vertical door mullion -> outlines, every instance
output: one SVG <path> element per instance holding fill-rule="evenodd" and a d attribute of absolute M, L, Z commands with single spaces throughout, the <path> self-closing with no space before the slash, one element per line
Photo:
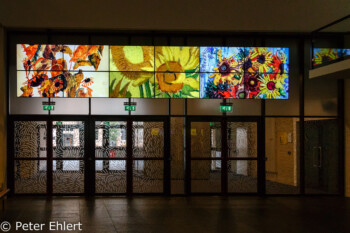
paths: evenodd
<path fill-rule="evenodd" d="M 14 172 L 15 160 L 15 128 L 14 119 L 11 119 L 9 120 L 10 124 L 7 129 L 8 137 L 10 140 L 8 143 L 9 147 L 7 159 L 7 162 L 8 180 L 7 180 L 9 185 L 8 185 L 10 190 L 10 194 L 14 194 L 15 192 L 15 176 Z"/>
<path fill-rule="evenodd" d="M 227 194 L 228 184 L 228 173 L 227 175 L 228 170 L 227 166 L 228 162 L 227 160 L 228 158 L 228 154 L 227 135 L 227 124 L 228 124 L 226 116 L 223 116 L 222 120 L 221 121 L 221 193 L 222 195 L 226 195 Z"/>
<path fill-rule="evenodd" d="M 190 195 L 191 193 L 191 133 L 190 135 L 191 127 L 191 120 L 186 117 L 185 124 L 185 130 L 186 128 L 185 137 L 185 161 L 185 193 L 186 195 Z"/>
<path fill-rule="evenodd" d="M 127 194 L 128 196 L 132 195 L 133 191 L 133 160 L 132 156 L 133 148 L 133 133 L 132 126 L 133 122 L 130 116 L 129 117 L 127 120 L 127 144 L 126 142 L 127 148 L 127 159 L 126 164 L 127 162 L 127 169 L 126 167 L 127 173 Z"/>
<path fill-rule="evenodd" d="M 257 122 L 258 132 L 258 138 L 257 136 L 258 141 L 257 145 L 258 155 L 258 172 L 257 170 L 258 178 L 258 194 L 260 195 L 264 195 L 265 193 L 265 182 L 266 184 L 265 177 L 265 117 L 261 117 Z"/>
<path fill-rule="evenodd" d="M 163 139 L 163 153 L 164 169 L 163 173 L 164 177 L 163 191 L 165 195 L 170 195 L 171 191 L 171 164 L 170 145 L 170 119 L 168 116 L 167 119 L 163 121 L 164 134 Z"/>
<path fill-rule="evenodd" d="M 345 173 L 343 164 L 345 164 L 345 146 L 344 142 L 345 134 L 345 124 L 344 117 L 345 113 L 344 110 L 345 104 L 344 106 L 345 101 L 344 86 L 344 81 L 343 79 L 339 79 L 337 84 L 338 90 L 338 107 L 337 111 L 338 129 L 338 143 L 339 153 L 338 162 L 338 179 L 339 185 L 338 190 L 338 194 L 343 195 L 345 195 L 345 186 L 344 188 L 345 182 Z"/>
<path fill-rule="evenodd" d="M 90 190 L 91 194 L 95 194 L 96 192 L 96 154 L 95 156 L 96 150 L 96 146 L 95 137 L 96 131 L 95 129 L 96 125 L 95 120 L 91 117 L 89 117 L 88 126 L 89 124 L 90 139 L 89 139 L 92 145 L 91 146 L 92 151 L 90 153 L 90 159 L 92 163 L 91 165 L 91 169 L 92 169 L 90 173 L 92 173 L 90 185 L 91 185 Z"/>
<path fill-rule="evenodd" d="M 52 125 L 53 123 L 51 117 L 48 118 L 50 119 L 46 121 L 47 127 L 46 133 L 47 155 L 47 193 L 48 195 L 52 195 L 53 191 L 53 138 L 52 140 L 53 129 Z"/>
<path fill-rule="evenodd" d="M 95 149 L 95 138 L 94 125 L 94 121 L 89 118 L 88 120 L 84 121 L 84 162 L 85 166 L 84 173 L 84 189 L 85 195 L 93 195 L 95 192 L 95 163 L 94 159 Z"/>

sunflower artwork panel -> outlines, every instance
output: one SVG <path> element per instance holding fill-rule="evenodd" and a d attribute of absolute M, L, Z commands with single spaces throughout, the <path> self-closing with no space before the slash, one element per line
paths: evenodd
<path fill-rule="evenodd" d="M 243 68 L 244 72 L 257 73 L 289 73 L 289 48 L 284 48 L 262 47 L 245 47 L 245 53 L 246 55 L 243 61 Z"/>
<path fill-rule="evenodd" d="M 109 96 L 112 98 L 150 98 L 154 97 L 154 46 L 110 46 L 110 79 Z"/>
<path fill-rule="evenodd" d="M 110 72 L 110 76 L 109 95 L 110 98 L 154 98 L 154 72 Z M 147 80 L 142 84 L 140 85 L 132 81 L 138 79 L 143 79 Z"/>
<path fill-rule="evenodd" d="M 67 90 L 66 93 L 65 97 L 109 97 L 108 89 L 109 85 L 109 72 L 82 72 L 80 71 L 78 72 L 74 74 L 79 74 L 79 72 L 83 73 L 83 77 L 79 85 L 79 83 L 76 84 L 80 87 L 75 91 L 75 96 L 73 92 L 71 96 L 67 96 L 68 92 Z M 74 85 L 73 87 L 73 91 L 75 89 Z"/>
<path fill-rule="evenodd" d="M 288 99 L 289 95 L 289 78 L 288 74 L 266 73 L 234 73 L 241 82 L 234 83 L 229 81 L 220 82 L 220 80 L 216 85 L 214 82 L 214 77 L 215 73 L 201 73 L 201 98 L 218 99 L 230 98 L 239 99 Z"/>
<path fill-rule="evenodd" d="M 289 52 L 288 48 L 265 48 L 253 47 L 249 48 L 241 47 L 201 47 L 201 72 L 213 72 L 211 73 L 201 73 L 200 98 L 214 98 L 257 99 L 288 99 L 288 88 L 289 82 L 287 74 L 289 70 Z"/>
<path fill-rule="evenodd" d="M 67 64 L 64 59 L 63 56 L 65 49 L 65 45 L 35 44 L 17 44 L 17 97 L 48 97 L 40 94 L 40 88 L 44 82 L 48 83 L 47 79 L 48 80 L 53 80 L 57 76 L 62 75 L 64 69 L 66 69 Z"/>
<path fill-rule="evenodd" d="M 109 71 L 109 46 L 105 45 L 65 45 L 65 49 L 64 58 L 67 63 L 67 71 L 76 71 L 80 70 L 85 71 Z"/>
<path fill-rule="evenodd" d="M 30 85 L 27 85 L 28 80 L 27 77 L 26 71 L 17 71 L 17 96 L 20 97 L 41 97 L 38 87 L 41 80 L 38 78 L 35 82 L 34 79 Z M 37 84 L 35 83 L 36 81 L 37 83 Z"/>
<path fill-rule="evenodd" d="M 244 73 L 243 80 L 246 94 L 248 98 L 257 99 L 289 99 L 289 48 L 258 47 L 248 47 L 246 50 L 246 55 L 243 66 Z"/>
<path fill-rule="evenodd" d="M 245 96 L 243 80 L 243 73 L 239 73 L 235 72 L 236 73 L 232 73 L 232 78 L 228 79 L 219 79 L 217 78 L 220 73 L 200 73 L 200 98 L 211 99 L 220 99 L 233 98 L 237 99 L 242 98 L 248 98 Z"/>
<path fill-rule="evenodd" d="M 93 50 L 87 50 L 87 53 L 80 51 L 80 46 L 54 45 L 19 45 L 17 48 L 17 68 L 20 69 L 22 63 L 25 71 L 18 71 L 17 84 L 17 96 L 24 97 L 108 97 L 108 89 L 109 79 L 108 72 L 93 72 L 83 71 L 88 66 L 95 71 L 99 69 L 100 62 L 93 64 L 85 65 L 81 67 L 82 69 L 71 70 L 68 66 L 72 65 L 72 58 L 80 59 L 87 59 L 96 53 L 100 54 L 103 46 L 97 45 Z"/>
<path fill-rule="evenodd" d="M 64 50 L 63 45 L 36 44 L 17 44 L 17 65 L 16 63 L 17 70 L 23 71 L 27 71 L 27 73 L 41 70 L 41 71 L 60 70 L 60 71 L 64 69 L 62 62 L 63 58 L 63 52 Z"/>
<path fill-rule="evenodd" d="M 289 48 L 251 47 L 194 47 L 148 46 L 116 46 L 94 45 L 73 45 L 19 44 L 17 48 L 17 96 L 24 97 L 100 97 L 123 98 L 215 98 L 260 99 L 289 99 Z M 335 49 L 321 49 L 315 53 L 320 55 L 313 61 L 322 62 L 322 54 L 326 54 L 331 59 L 335 59 L 346 52 Z"/>
<path fill-rule="evenodd" d="M 182 47 L 160 46 L 155 46 L 155 53 L 155 98 L 199 98 L 199 90 L 200 86 L 199 79 L 199 47 Z"/>
<path fill-rule="evenodd" d="M 350 49 L 346 49 L 328 48 L 314 48 L 313 51 L 313 59 L 312 57 L 313 66 L 318 66 L 332 63 L 332 62 L 344 57 L 349 56 L 350 56 Z"/>
<path fill-rule="evenodd" d="M 213 72 L 225 74 L 233 73 L 238 72 L 242 72 L 242 66 L 243 60 L 245 56 L 244 51 L 245 51 L 243 47 L 200 47 L 200 72 L 209 72 L 209 73 Z"/>
<path fill-rule="evenodd" d="M 200 63 L 201 79 L 200 98 L 240 98 L 236 95 L 241 88 L 242 84 L 242 74 L 244 54 L 244 48 L 240 47 L 200 47 Z"/>
<path fill-rule="evenodd" d="M 289 74 L 283 73 L 282 74 L 278 73 L 258 73 L 260 74 L 255 74 L 257 78 L 258 81 L 257 94 L 255 97 L 257 99 L 288 99 L 289 97 Z M 249 86 L 249 82 L 248 80 L 248 84 Z M 251 75 L 250 72 L 249 75 Z"/>
<path fill-rule="evenodd" d="M 154 72 L 154 46 L 110 46 L 110 71 L 116 71 L 145 72 Z M 136 83 L 142 83 L 144 80 L 133 79 L 133 77 L 128 78 Z"/>

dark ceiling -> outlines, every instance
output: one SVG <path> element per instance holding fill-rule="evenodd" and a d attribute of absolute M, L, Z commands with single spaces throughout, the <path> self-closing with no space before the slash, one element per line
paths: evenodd
<path fill-rule="evenodd" d="M 228 0 L 215 1 L 211 0 L 126 0 L 122 1 L 114 0 L 62 0 L 58 1 L 48 0 L 0 0 L 0 21 L 4 26 L 16 28 L 47 28 L 70 29 L 112 29 L 164 30 L 199 31 L 241 31 L 252 32 L 310 32 L 347 15 L 350 13 L 350 0 L 246 0 L 242 1 Z"/>

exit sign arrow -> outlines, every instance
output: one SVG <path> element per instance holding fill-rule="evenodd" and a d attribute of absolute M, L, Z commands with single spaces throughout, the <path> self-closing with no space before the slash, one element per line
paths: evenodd
<path fill-rule="evenodd" d="M 220 111 L 223 112 L 232 112 L 233 107 L 232 109 L 232 103 L 221 103 L 220 106 Z"/>
<path fill-rule="evenodd" d="M 125 107 L 125 111 L 136 111 L 136 106 L 134 105 L 126 105 Z"/>
<path fill-rule="evenodd" d="M 223 112 L 228 112 L 232 111 L 232 106 L 220 106 L 220 111 Z"/>
<path fill-rule="evenodd" d="M 56 106 L 52 105 L 43 105 L 43 110 L 46 111 L 50 111 L 56 109 L 54 107 Z"/>
<path fill-rule="evenodd" d="M 125 111 L 136 111 L 136 104 L 138 103 L 134 102 L 128 101 L 130 102 L 124 102 Z"/>

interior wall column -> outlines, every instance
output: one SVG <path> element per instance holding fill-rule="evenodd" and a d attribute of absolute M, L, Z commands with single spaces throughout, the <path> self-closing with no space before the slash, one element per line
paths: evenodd
<path fill-rule="evenodd" d="M 345 173 L 345 196 L 350 197 L 350 92 L 345 90 L 345 104 L 344 108 L 345 114 L 345 161 L 344 167 Z M 344 89 L 349 91 L 350 86 L 350 79 L 345 79 L 345 85 Z"/>
<path fill-rule="evenodd" d="M 7 141 L 7 105 L 7 99 L 6 95 L 7 91 L 6 85 L 0 85 L 0 190 L 6 187 L 6 175 Z M 6 61 L 5 56 L 5 42 L 6 44 L 5 35 L 5 31 L 4 27 L 0 23 L 0 83 L 6 84 L 7 82 L 6 75 L 5 70 L 6 72 L 5 66 L 6 68 L 5 61 Z"/>

